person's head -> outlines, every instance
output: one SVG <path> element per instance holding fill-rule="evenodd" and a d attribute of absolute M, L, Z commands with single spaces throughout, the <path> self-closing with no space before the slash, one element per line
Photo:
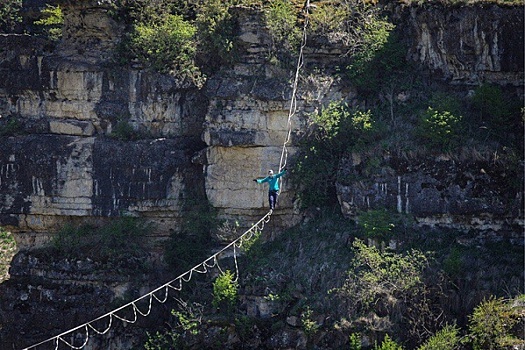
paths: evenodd
<path fill-rule="evenodd" d="M 273 176 L 274 175 L 273 170 L 270 169 L 268 172 L 268 176 Z"/>

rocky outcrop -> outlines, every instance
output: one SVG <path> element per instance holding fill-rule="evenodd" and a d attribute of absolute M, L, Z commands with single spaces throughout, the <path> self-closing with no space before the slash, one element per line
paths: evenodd
<path fill-rule="evenodd" d="M 446 6 L 437 3 L 410 7 L 397 6 L 394 11 L 397 15 L 404 32 L 410 34 L 406 38 L 410 45 L 408 58 L 426 66 L 438 77 L 452 84 L 463 85 L 478 85 L 482 82 L 513 86 L 523 88 L 524 74 L 523 66 L 524 58 L 524 6 L 499 6 L 494 4 Z"/>
<path fill-rule="evenodd" d="M 332 100 L 343 100 L 358 106 L 356 92 L 328 68 L 344 62 L 339 48 L 306 47 L 305 68 L 299 83 L 297 110 L 288 123 L 293 72 L 269 62 L 266 56 L 270 43 L 260 9 L 238 7 L 232 10 L 238 22 L 237 40 L 241 52 L 235 64 L 210 77 L 202 90 L 168 76 L 146 71 L 137 66 L 124 68 L 112 61 L 111 53 L 118 43 L 121 27 L 110 15 L 104 1 L 61 1 L 66 16 L 64 40 L 53 50 L 45 40 L 23 35 L 1 36 L 0 67 L 0 126 L 18 125 L 16 132 L 0 137 L 0 224 L 14 231 L 20 248 L 43 245 L 48 234 L 68 223 L 94 223 L 99 225 L 122 214 L 148 218 L 157 226 L 156 234 L 164 237 L 181 226 L 184 199 L 211 203 L 222 219 L 238 221 L 244 227 L 267 212 L 267 189 L 251 180 L 271 169 L 277 170 L 289 129 L 292 137 L 286 146 L 288 166 L 292 166 L 298 140 L 306 130 L 308 114 Z M 506 169 L 502 164 L 444 158 L 414 159 L 382 159 L 380 171 L 361 173 L 365 160 L 356 155 L 342 163 L 339 170 L 349 176 L 336 185 L 342 212 L 352 219 L 357 210 L 383 207 L 414 216 L 422 227 L 444 227 L 519 240 L 523 227 L 523 189 L 512 180 L 522 181 L 523 168 Z M 431 5 L 393 8 L 410 48 L 407 57 L 416 65 L 426 66 L 434 78 L 466 91 L 482 80 L 512 87 L 523 92 L 523 9 L 491 6 L 449 8 Z M 8 347 L 12 347 L 14 335 L 45 323 L 39 334 L 29 333 L 25 340 L 58 333 L 104 311 L 95 304 L 111 302 L 130 286 L 128 278 L 99 271 L 113 269 L 91 261 L 46 261 L 22 251 L 14 261 L 11 280 L 1 290 L 11 297 L 2 299 L 2 323 L 22 319 L 25 326 L 11 331 Z M 285 175 L 278 208 L 271 217 L 273 228 L 289 227 L 302 220 L 294 190 L 301 181 Z M 304 334 L 299 331 L 289 334 L 283 333 L 267 342 L 272 347 L 304 346 Z M 51 322 L 57 311 L 53 302 L 65 295 L 72 308 L 63 311 L 71 314 L 66 321 Z M 130 126 L 134 133 L 125 140 L 119 133 L 118 125 Z M 268 305 L 249 311 L 260 316 Z M 96 296 L 78 305 L 82 295 Z M 39 303 L 44 303 L 35 319 L 33 311 Z"/>
<path fill-rule="evenodd" d="M 203 180 L 201 166 L 191 163 L 193 153 L 203 148 L 200 135 L 207 103 L 206 97 L 195 88 L 170 77 L 136 70 L 126 70 L 109 64 L 119 29 L 107 13 L 107 8 L 86 2 L 76 2 L 64 8 L 66 19 L 63 41 L 52 54 L 46 51 L 47 44 L 44 40 L 23 35 L 2 36 L 4 48 L 0 58 L 0 70 L 3 78 L 0 84 L 0 123 L 5 129 L 13 122 L 18 128 L 11 136 L 2 138 L 0 145 L 0 181 L 1 195 L 0 224 L 20 233 L 15 236 L 21 247 L 44 243 L 47 232 L 53 231 L 69 222 L 102 223 L 103 219 L 124 214 L 147 217 L 155 222 L 162 236 L 180 225 L 181 199 L 191 195 L 203 196 Z M 119 134 L 119 124 L 133 130 L 132 137 Z"/>
<path fill-rule="evenodd" d="M 419 226 L 427 229 L 440 228 L 454 229 L 459 233 L 479 235 L 481 239 L 510 239 L 521 244 L 524 225 L 522 208 L 524 203 L 522 183 L 523 179 L 523 168 L 517 165 L 511 166 L 493 161 L 466 159 L 460 160 L 445 156 L 423 159 L 409 159 L 401 157 L 390 157 L 384 160 L 381 172 L 365 178 L 362 174 L 367 160 L 357 156 L 347 158 L 342 166 L 342 178 L 362 180 L 337 183 L 337 191 L 343 214 L 354 219 L 358 211 L 385 208 L 414 218 Z"/>

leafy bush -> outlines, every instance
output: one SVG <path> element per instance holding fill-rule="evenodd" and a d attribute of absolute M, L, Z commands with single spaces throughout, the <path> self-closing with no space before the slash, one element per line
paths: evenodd
<path fill-rule="evenodd" d="M 13 136 L 22 133 L 24 128 L 22 124 L 19 119 L 15 117 L 9 116 L 10 117 L 2 118 L 0 116 L 0 136 Z"/>
<path fill-rule="evenodd" d="M 285 0 L 273 0 L 265 10 L 265 21 L 273 41 L 272 51 L 277 51 L 286 53 L 291 52 L 296 52 L 300 43 L 301 34 L 300 29 L 296 26 L 297 18 L 297 12 L 292 2 Z"/>
<path fill-rule="evenodd" d="M 8 272 L 11 261 L 17 249 L 16 242 L 12 234 L 0 226 L 0 283 L 9 277 L 9 273 Z"/>
<path fill-rule="evenodd" d="M 156 350 L 175 349 L 179 348 L 180 344 L 180 335 L 174 332 L 166 332 L 162 333 L 157 331 L 154 335 L 147 332 L 147 339 L 144 345 L 144 350 Z"/>
<path fill-rule="evenodd" d="M 501 349 L 507 346 L 515 345 L 520 342 L 511 332 L 513 325 L 517 323 L 519 318 L 517 310 L 513 310 L 512 305 L 502 299 L 491 296 L 489 299 L 484 301 L 477 306 L 469 317 L 469 339 L 474 350 L 490 350 Z"/>
<path fill-rule="evenodd" d="M 213 284 L 213 298 L 212 305 L 217 308 L 224 306 L 229 310 L 231 310 L 237 300 L 238 296 L 238 282 L 234 279 L 234 275 L 230 270 L 226 270 L 217 277 Z"/>
<path fill-rule="evenodd" d="M 228 10 L 234 2 L 233 0 L 210 0 L 199 3 L 197 9 L 196 22 L 198 42 L 198 56 L 200 59 L 202 70 L 207 73 L 211 73 L 221 67 L 232 63 L 234 59 L 234 32 L 235 26 L 233 18 Z"/>
<path fill-rule="evenodd" d="M 312 320 L 312 314 L 313 314 L 312 310 L 308 307 L 306 307 L 306 308 L 301 314 L 301 322 L 302 328 L 305 333 L 307 336 L 311 336 L 315 334 L 318 330 L 319 326 L 315 320 Z"/>
<path fill-rule="evenodd" d="M 390 338 L 388 334 L 386 334 L 380 346 L 375 345 L 374 350 L 403 350 L 403 347 Z"/>
<path fill-rule="evenodd" d="M 378 210 L 371 210 L 364 212 L 359 215 L 358 224 L 362 229 L 366 237 L 371 238 L 376 238 L 382 240 L 388 240 L 391 236 L 392 230 L 396 227 L 392 220 L 393 214 L 384 209 L 380 209 Z"/>
<path fill-rule="evenodd" d="M 448 111 L 440 111 L 436 110 L 429 106 L 427 110 L 424 114 L 416 132 L 426 143 L 429 147 L 444 151 L 448 151 L 459 145 L 463 129 L 462 126 L 462 116 L 456 116 Z"/>
<path fill-rule="evenodd" d="M 331 291 L 340 302 L 339 311 L 342 317 L 347 318 L 350 323 L 366 329 L 377 327 L 374 319 L 379 316 L 382 326 L 378 330 L 391 332 L 413 344 L 417 344 L 420 340 L 420 335 L 433 328 L 442 311 L 439 306 L 434 305 L 430 297 L 431 293 L 424 280 L 425 274 L 430 263 L 430 258 L 417 249 L 402 253 L 395 253 L 388 251 L 381 251 L 374 246 L 367 246 L 357 238 L 353 243 L 352 251 L 354 255 L 342 287 L 335 288 Z M 404 324 L 402 328 L 397 328 L 400 324 Z"/>
<path fill-rule="evenodd" d="M 194 62 L 196 51 L 196 44 L 195 40 L 196 28 L 190 23 L 178 15 L 167 15 L 156 22 L 143 22 L 135 24 L 132 32 L 130 43 L 130 50 L 134 56 L 154 69 L 163 73 L 171 73 L 182 79 L 188 79 L 198 85 L 202 84 L 202 78 L 199 69 L 195 66 Z"/>
<path fill-rule="evenodd" d="M 145 240 L 145 236 L 152 227 L 148 224 L 144 223 L 140 219 L 131 217 L 121 217 L 100 228 L 84 225 L 78 227 L 66 226 L 61 229 L 52 240 L 52 244 L 59 254 L 68 257 L 77 257 L 83 254 L 94 256 L 100 258 L 138 257 L 142 256 L 146 253 Z"/>
<path fill-rule="evenodd" d="M 475 118 L 472 122 L 480 127 L 480 134 L 484 134 L 489 136 L 493 139 L 497 140 L 505 145 L 512 145 L 514 140 L 509 136 L 516 134 L 517 130 L 523 131 L 523 119 L 520 118 L 520 109 L 523 105 L 519 102 L 508 98 L 499 86 L 487 84 L 483 84 L 475 89 L 472 99 L 472 103 Z M 522 143 L 523 139 L 522 134 L 517 141 Z"/>
<path fill-rule="evenodd" d="M 116 139 L 123 141 L 130 141 L 139 139 L 139 134 L 132 126 L 127 119 L 119 119 L 116 123 L 109 136 Z"/>
<path fill-rule="evenodd" d="M 418 350 L 440 350 L 445 349 L 450 350 L 454 350 L 459 348 L 461 344 L 460 343 L 459 329 L 453 325 L 447 325 L 439 331 L 428 339 L 425 343 L 418 347 Z"/>
<path fill-rule="evenodd" d="M 42 11 L 42 18 L 34 22 L 36 25 L 41 26 L 44 33 L 50 40 L 57 41 L 61 39 L 62 35 L 62 28 L 64 21 L 64 16 L 62 10 L 59 6 L 53 6 L 46 3 L 46 7 Z"/>
<path fill-rule="evenodd" d="M 359 333 L 352 333 L 349 337 L 349 349 L 352 350 L 361 350 L 362 348 L 361 340 L 360 335 Z"/>
<path fill-rule="evenodd" d="M 183 205 L 184 209 L 184 220 L 180 231 L 174 231 L 171 235 L 165 247 L 165 261 L 177 272 L 181 273 L 192 267 L 197 263 L 208 257 L 208 249 L 212 244 L 212 233 L 216 231 L 218 226 L 217 214 L 213 207 L 206 201 L 190 200 L 186 200 Z"/>
<path fill-rule="evenodd" d="M 20 15 L 20 11 L 22 7 L 22 0 L 4 0 L 0 8 L 0 32 L 8 33 L 13 31 L 18 24 L 22 22 L 22 18 Z"/>
<path fill-rule="evenodd" d="M 335 189 L 335 184 L 338 178 L 338 169 L 341 159 L 347 154 L 365 148 L 374 138 L 376 134 L 376 128 L 370 111 L 351 111 L 345 103 L 333 101 L 319 113 L 311 115 L 311 133 L 301 141 L 299 153 L 293 173 L 301 179 L 301 186 L 299 194 L 303 206 L 320 206 L 336 202 Z"/>

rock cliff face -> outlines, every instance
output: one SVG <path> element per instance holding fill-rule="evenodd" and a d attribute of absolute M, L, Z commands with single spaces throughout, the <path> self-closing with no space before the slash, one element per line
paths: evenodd
<path fill-rule="evenodd" d="M 403 7 L 396 7 L 394 11 L 404 27 L 411 34 L 407 37 L 411 44 L 408 54 L 409 58 L 430 68 L 435 74 L 451 84 L 464 86 L 475 85 L 485 82 L 522 87 L 524 78 L 523 67 L 524 57 L 523 42 L 524 38 L 523 7 L 505 7 L 488 4 L 479 6 L 467 6 L 445 7 L 438 5 Z"/>
<path fill-rule="evenodd" d="M 66 18 L 63 41 L 53 50 L 42 40 L 23 35 L 0 35 L 0 124 L 7 125 L 14 120 L 23 133 L 0 137 L 0 225 L 14 231 L 20 248 L 39 246 L 47 241 L 47 235 L 65 224 L 85 222 L 99 224 L 123 214 L 146 217 L 155 223 L 160 237 L 180 228 L 183 200 L 209 201 L 223 219 L 239 220 L 245 226 L 267 211 L 266 189 L 251 180 L 278 167 L 288 128 L 292 73 L 267 62 L 265 55 L 270 41 L 259 10 L 243 8 L 234 9 L 239 26 L 237 36 L 242 51 L 237 64 L 210 77 L 202 90 L 169 77 L 134 68 L 124 69 L 111 60 L 111 53 L 118 41 L 121 26 L 112 19 L 102 1 L 63 1 Z M 500 186 L 512 179 L 522 179 L 523 169 L 508 172 L 504 165 L 448 158 L 403 160 L 384 158 L 382 171 L 363 180 L 337 184 L 338 196 L 343 213 L 351 217 L 355 210 L 385 205 L 400 212 L 413 214 L 421 225 L 445 227 L 520 238 L 523 227 L 523 189 L 519 186 Z M 430 6 L 391 8 L 411 45 L 407 55 L 413 64 L 427 67 L 432 76 L 465 91 L 482 80 L 513 87 L 523 96 L 523 8 L 490 6 L 446 8 Z M 318 72 L 340 60 L 339 48 L 307 46 L 305 66 L 315 68 L 301 76 L 297 103 L 298 111 L 291 119 L 292 142 L 287 146 L 289 166 L 296 151 L 296 141 L 307 128 L 307 115 L 332 99 L 355 100 L 355 92 L 335 76 Z M 66 278 L 71 288 L 83 280 L 76 267 L 61 267 L 70 273 L 57 278 L 42 272 L 50 266 L 23 253 L 13 261 L 13 279 L 3 292 L 2 309 L 13 315 L 25 314 L 23 327 L 34 327 L 27 314 L 43 299 L 52 301 Z M 298 223 L 301 218 L 294 191 L 300 180 L 285 177 L 279 208 L 272 218 L 272 225 L 283 228 Z M 84 269 L 99 281 L 86 287 L 81 293 L 99 293 L 104 302 L 114 299 L 124 280 L 95 276 L 92 267 Z M 138 141 L 117 139 L 119 122 L 132 126 L 139 135 Z M 354 179 L 365 159 L 357 155 L 340 166 Z M 69 325 L 81 321 L 72 316 L 63 322 Z M 34 283 L 29 279 L 40 274 L 41 280 Z M 65 325 L 55 324 L 52 328 L 63 330 Z"/>
<path fill-rule="evenodd" d="M 108 9 L 98 2 L 64 2 L 65 23 L 63 40 L 55 50 L 48 52 L 44 42 L 27 36 L 2 36 L 4 46 L 0 68 L 4 77 L 0 83 L 0 116 L 17 118 L 29 135 L 2 138 L 1 170 L 1 223 L 15 230 L 31 233 L 49 231 L 72 219 L 93 220 L 125 213 L 150 217 L 161 224 L 162 232 L 175 227 L 180 216 L 180 198 L 184 197 L 188 183 L 200 182 L 205 188 L 207 200 L 225 218 L 239 218 L 248 223 L 265 211 L 266 191 L 250 180 L 278 167 L 283 143 L 287 134 L 292 73 L 267 63 L 265 56 L 270 40 L 260 11 L 241 7 L 234 11 L 239 24 L 238 38 L 242 53 L 233 67 L 210 77 L 204 89 L 200 90 L 169 77 L 146 72 L 139 69 L 121 69 L 114 64 L 109 53 L 116 47 L 121 27 L 108 14 Z M 427 67 L 439 78 L 468 89 L 470 84 L 486 81 L 523 88 L 523 8 L 494 7 L 396 7 L 392 9 L 410 44 L 408 58 Z M 352 92 L 332 76 L 311 71 L 299 81 L 298 112 L 291 119 L 293 141 L 306 129 L 306 115 L 331 99 L 342 98 L 352 100 Z M 278 225 L 293 224 L 299 219 L 291 183 L 285 178 L 279 213 L 275 216 Z M 339 59 L 338 48 L 309 46 L 305 58 L 307 65 L 329 66 Z M 119 141 L 107 136 L 114 133 L 119 122 L 127 123 L 148 140 L 132 142 Z M 286 147 L 292 160 L 295 148 L 293 142 Z M 16 235 L 21 243 L 23 235 Z"/>

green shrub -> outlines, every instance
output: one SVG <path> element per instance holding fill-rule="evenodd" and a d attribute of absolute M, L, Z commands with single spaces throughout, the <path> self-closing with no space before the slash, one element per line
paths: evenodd
<path fill-rule="evenodd" d="M 443 350 L 441 349 L 452 350 L 459 349 L 460 345 L 461 345 L 460 340 L 459 330 L 456 326 L 452 325 L 447 325 L 439 331 L 428 339 L 425 343 L 418 348 L 418 350 Z"/>
<path fill-rule="evenodd" d="M 195 40 L 196 28 L 190 23 L 178 15 L 171 15 L 169 14 L 155 22 L 143 22 L 135 24 L 131 35 L 130 46 L 130 50 L 134 56 L 154 69 L 162 73 L 170 73 L 182 79 L 188 79 L 198 85 L 202 84 L 202 78 L 199 70 L 194 63 L 196 51 L 196 44 Z"/>
<path fill-rule="evenodd" d="M 514 146 L 516 142 L 522 145 L 523 137 L 523 119 L 520 110 L 523 107 L 522 102 L 509 98 L 499 86 L 487 84 L 483 84 L 475 89 L 472 99 L 472 106 L 474 110 L 474 119 L 472 123 L 479 127 L 478 132 L 483 139 L 495 140 L 507 146 Z"/>
<path fill-rule="evenodd" d="M 217 308 L 226 307 L 228 311 L 231 311 L 237 300 L 238 296 L 238 282 L 234 279 L 234 275 L 230 270 L 226 270 L 218 276 L 215 280 L 213 284 L 213 298 L 212 305 Z"/>
<path fill-rule="evenodd" d="M 233 63 L 234 59 L 234 37 L 235 23 L 229 11 L 229 9 L 235 1 L 231 0 L 210 0 L 199 3 L 197 9 L 196 22 L 198 42 L 198 57 L 200 57 L 201 66 L 203 71 L 210 74 L 224 66 Z"/>
<path fill-rule="evenodd" d="M 432 148 L 442 151 L 449 151 L 458 146 L 463 132 L 462 121 L 463 116 L 456 116 L 448 111 L 441 111 L 428 107 L 427 111 L 424 114 L 419 125 L 418 125 L 416 133 L 424 140 L 426 145 Z"/>
<path fill-rule="evenodd" d="M 359 333 L 352 333 L 349 337 L 349 349 L 352 350 L 360 350 L 362 349 L 361 338 Z"/>
<path fill-rule="evenodd" d="M 322 109 L 320 113 L 311 114 L 311 133 L 300 142 L 300 150 L 293 173 L 301 179 L 301 187 L 298 192 L 303 206 L 320 206 L 336 202 L 335 184 L 338 179 L 338 169 L 341 159 L 349 153 L 364 149 L 377 135 L 376 128 L 371 111 L 351 111 L 344 102 L 331 101 L 328 106 Z"/>
<path fill-rule="evenodd" d="M 63 227 L 54 237 L 52 241 L 53 247 L 57 250 L 58 254 L 67 257 L 78 257 L 82 255 L 94 256 L 101 259 L 127 257 L 143 257 L 146 251 L 145 243 L 145 236 L 152 227 L 137 218 L 129 217 L 122 217 L 113 220 L 106 225 L 99 228 L 87 225 L 82 225 L 77 227 L 69 226 Z"/>
<path fill-rule="evenodd" d="M 173 231 L 169 239 L 166 244 L 164 257 L 166 261 L 176 272 L 181 273 L 191 268 L 208 257 L 208 249 L 213 245 L 212 235 L 217 229 L 218 223 L 216 210 L 205 200 L 196 200 L 186 199 L 183 205 L 183 216 L 184 220 L 180 231 Z"/>
<path fill-rule="evenodd" d="M 312 310 L 308 307 L 306 307 L 306 308 L 301 314 L 301 322 L 302 328 L 306 335 L 308 336 L 312 336 L 318 331 L 320 326 L 319 326 L 315 320 L 312 320 L 312 316 L 313 314 Z"/>
<path fill-rule="evenodd" d="M 9 267 L 12 259 L 17 249 L 16 241 L 11 233 L 4 229 L 5 228 L 0 227 L 0 283 L 5 280 L 8 276 Z"/>
<path fill-rule="evenodd" d="M 421 252 L 416 250 L 403 254 L 398 254 L 387 251 L 383 252 L 373 246 L 368 246 L 357 238 L 353 244 L 354 258 L 346 279 L 342 287 L 335 290 L 341 297 L 352 301 L 349 312 L 355 316 L 368 313 L 375 304 L 382 300 L 386 308 L 391 309 L 401 307 L 400 300 L 414 300 L 408 295 L 415 295 L 422 292 L 424 287 L 423 272 L 428 263 L 428 258 Z"/>
<path fill-rule="evenodd" d="M 139 134 L 132 126 L 127 119 L 122 119 L 117 121 L 109 136 L 115 139 L 122 141 L 131 141 L 139 139 Z"/>
<path fill-rule="evenodd" d="M 395 79 L 396 86 L 400 86 L 400 72 L 407 69 L 404 56 L 405 54 L 405 47 L 401 44 L 399 39 L 391 33 L 394 28 L 393 24 L 379 17 L 376 17 L 368 23 L 364 23 L 362 43 L 359 50 L 352 58 L 352 63 L 346 67 L 347 74 L 351 82 L 358 88 L 359 92 L 365 95 L 369 95 L 378 93 L 382 87 L 388 84 Z"/>
<path fill-rule="evenodd" d="M 364 212 L 359 215 L 358 222 L 358 226 L 363 230 L 366 237 L 375 239 L 379 239 L 383 241 L 387 240 L 391 238 L 392 232 L 396 225 L 394 223 L 393 214 L 384 209 L 377 210 L 371 210 Z"/>
<path fill-rule="evenodd" d="M 265 22 L 268 28 L 273 41 L 273 46 L 271 50 L 283 52 L 296 52 L 300 44 L 301 32 L 296 24 L 297 20 L 297 12 L 292 2 L 287 0 L 273 0 L 265 10 Z"/>
<path fill-rule="evenodd" d="M 22 18 L 20 14 L 20 11 L 22 7 L 22 0 L 3 0 L 0 6 L 0 32 L 8 33 L 14 30 L 18 24 L 22 22 Z"/>
<path fill-rule="evenodd" d="M 386 334 L 380 346 L 375 345 L 374 350 L 403 350 L 403 347 L 390 338 L 388 334 Z"/>
<path fill-rule="evenodd" d="M 53 6 L 46 3 L 46 7 L 41 11 L 42 15 L 42 18 L 34 22 L 36 25 L 41 26 L 44 33 L 50 40 L 57 41 L 61 39 L 62 35 L 62 28 L 64 21 L 64 16 L 62 10 L 59 6 Z"/>
<path fill-rule="evenodd" d="M 492 296 L 487 300 L 485 300 L 478 305 L 470 316 L 468 325 L 469 331 L 469 340 L 474 350 L 492 350 L 505 348 L 507 346 L 515 345 L 521 342 L 511 332 L 512 327 L 519 321 L 519 313 L 513 309 L 511 304 L 502 299 Z"/>
<path fill-rule="evenodd" d="M 22 124 L 19 119 L 15 117 L 9 116 L 10 117 L 2 118 L 0 120 L 0 136 L 12 136 L 17 135 L 23 133 L 24 128 Z"/>
<path fill-rule="evenodd" d="M 177 349 L 180 347 L 180 335 L 174 332 L 166 332 L 162 333 L 157 331 L 154 335 L 147 332 L 147 339 L 144 345 L 144 350 L 156 350 Z"/>

